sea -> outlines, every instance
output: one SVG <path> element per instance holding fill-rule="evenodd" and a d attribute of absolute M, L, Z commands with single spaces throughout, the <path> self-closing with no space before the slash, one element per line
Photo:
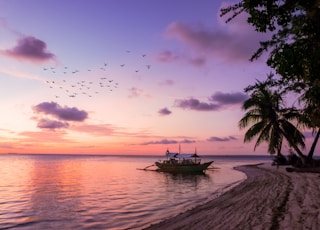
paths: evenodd
<path fill-rule="evenodd" d="M 65 229 L 143 229 L 153 224 L 174 216 L 198 205 L 203 204 L 221 195 L 246 179 L 245 174 L 232 168 L 239 165 L 252 164 L 267 162 L 271 162 L 271 156 L 203 156 L 202 161 L 214 160 L 213 166 L 202 175 L 195 175 L 173 174 L 154 171 L 154 167 L 148 167 L 158 160 L 164 159 L 164 156 L 128 156 L 106 155 L 16 154 L 1 154 L 0 159 L 0 229 L 32 230 Z"/>

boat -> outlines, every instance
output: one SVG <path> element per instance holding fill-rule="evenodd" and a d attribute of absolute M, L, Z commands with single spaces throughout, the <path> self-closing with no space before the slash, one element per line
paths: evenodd
<path fill-rule="evenodd" d="M 201 164 L 201 159 L 197 153 L 196 152 L 192 154 L 185 154 L 177 153 L 173 153 L 168 150 L 167 149 L 166 154 L 167 159 L 165 160 L 160 160 L 154 163 L 158 167 L 157 171 L 176 173 L 204 173 L 213 162 L 214 161 L 210 161 L 202 163 Z"/>

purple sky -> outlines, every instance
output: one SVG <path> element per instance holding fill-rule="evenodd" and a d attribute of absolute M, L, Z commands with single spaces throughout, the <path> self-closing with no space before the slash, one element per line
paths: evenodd
<path fill-rule="evenodd" d="M 28 0 L 0 1 L 0 86 L 0 98 L 3 110 L 0 122 L 0 152 L 71 153 L 117 154 L 162 154 L 168 148 L 175 150 L 181 143 L 186 152 L 193 151 L 196 146 L 200 154 L 265 154 L 267 148 L 263 145 L 253 152 L 254 143 L 244 144 L 243 139 L 244 130 L 239 130 L 238 123 L 244 113 L 241 109 L 242 102 L 248 97 L 242 90 L 248 85 L 254 83 L 256 79 L 264 79 L 270 71 L 264 63 L 265 57 L 253 63 L 248 60 L 259 46 L 259 42 L 268 38 L 269 34 L 257 34 L 246 22 L 246 14 L 227 24 L 220 17 L 220 8 L 227 5 L 227 2 L 212 0 L 169 1 L 125 0 L 96 1 L 80 0 L 50 1 Z"/>

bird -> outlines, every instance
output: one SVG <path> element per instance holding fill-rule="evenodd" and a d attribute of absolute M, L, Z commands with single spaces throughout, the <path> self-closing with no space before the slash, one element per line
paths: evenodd
<path fill-rule="evenodd" d="M 81 77 L 87 73 L 88 76 L 89 72 L 96 73 L 96 71 L 103 73 L 102 71 L 107 71 L 106 67 L 112 67 L 109 62 L 103 61 L 101 65 L 96 68 L 92 67 L 91 69 L 90 67 L 82 69 L 73 68 L 70 66 L 62 66 L 62 67 L 46 66 L 41 67 L 41 70 L 46 72 L 48 76 L 54 77 L 53 73 L 58 76 L 53 79 L 44 79 L 44 84 L 47 84 L 55 93 L 51 96 L 57 98 L 62 98 L 64 94 L 67 97 L 81 97 L 81 95 L 85 95 L 91 97 L 97 96 L 103 92 L 107 93 L 109 91 L 116 91 L 116 88 L 118 88 L 118 82 L 115 82 L 115 79 L 110 78 L 109 75 L 104 74 L 95 78 L 94 75 L 90 75 L 91 80 L 78 79 L 81 78 L 77 75 L 81 73 Z M 128 65 L 125 63 L 119 63 L 120 67 L 125 67 Z M 133 69 L 136 73 L 141 72 L 141 69 Z M 101 88 L 109 89 L 106 91 L 99 90 L 100 86 Z M 59 89 L 59 94 L 53 90 Z M 74 74 L 78 74 L 73 77 L 69 78 Z M 127 50 L 127 54 L 131 52 L 130 50 Z"/>

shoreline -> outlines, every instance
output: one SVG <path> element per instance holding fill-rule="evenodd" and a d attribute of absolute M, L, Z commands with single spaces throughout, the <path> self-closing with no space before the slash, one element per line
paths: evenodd
<path fill-rule="evenodd" d="M 272 166 L 269 162 L 264 164 L 239 166 L 234 169 L 244 172 L 248 178 L 243 182 L 220 196 L 204 204 L 179 214 L 176 216 L 151 225 L 145 229 L 149 230 L 168 229 L 193 229 L 197 230 L 202 229 L 270 229 L 319 229 L 320 225 L 320 174 L 308 173 L 286 172 L 285 166 Z"/>

